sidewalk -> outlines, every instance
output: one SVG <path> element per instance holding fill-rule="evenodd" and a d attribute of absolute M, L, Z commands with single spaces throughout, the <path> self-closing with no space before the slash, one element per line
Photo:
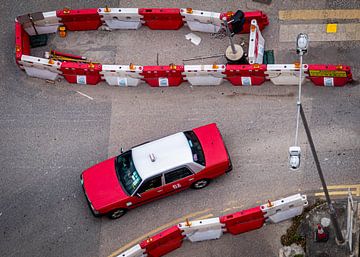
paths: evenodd
<path fill-rule="evenodd" d="M 348 209 L 348 199 L 336 199 L 334 206 L 338 220 L 339 225 L 345 238 L 345 243 L 341 245 L 337 244 L 335 232 L 330 220 L 329 210 L 326 202 L 318 199 L 316 200 L 313 199 L 311 205 L 306 209 L 302 215 L 294 218 L 292 226 L 288 230 L 286 235 L 282 236 L 282 243 L 287 246 L 292 245 L 292 249 L 294 243 L 300 245 L 305 248 L 306 256 L 313 257 L 340 257 L 359 256 L 359 205 L 358 201 L 354 201 L 353 208 L 353 227 L 350 239 L 347 235 Z M 321 240 L 316 240 L 317 235 L 317 228 L 318 224 L 321 224 L 325 235 L 327 235 L 327 239 Z M 284 254 L 283 257 L 294 257 L 288 253 L 290 253 L 290 248 L 287 248 L 288 255 Z"/>

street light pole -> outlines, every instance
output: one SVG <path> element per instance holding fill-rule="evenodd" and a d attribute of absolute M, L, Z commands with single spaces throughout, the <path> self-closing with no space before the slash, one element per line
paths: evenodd
<path fill-rule="evenodd" d="M 298 132 L 300 115 L 302 120 L 310 147 L 316 166 L 322 185 L 326 199 L 329 209 L 331 221 L 334 227 L 335 232 L 337 241 L 341 244 L 345 241 L 340 228 L 337 218 L 336 211 L 331 201 L 330 197 L 320 164 L 315 147 L 305 115 L 305 113 L 302 107 L 301 100 L 302 73 L 302 68 L 303 54 L 307 53 L 308 45 L 308 37 L 306 34 L 300 33 L 297 38 L 297 52 L 300 57 L 299 92 L 297 106 L 297 117 L 296 126 L 295 143 L 295 147 L 290 147 L 289 151 L 290 153 L 290 165 L 293 170 L 299 168 L 300 164 L 300 147 L 298 147 Z"/>
<path fill-rule="evenodd" d="M 301 102 L 299 105 L 301 118 L 305 129 L 308 141 L 310 145 L 310 147 L 316 166 L 322 185 L 326 200 L 329 208 L 330 216 L 331 221 L 334 227 L 335 232 L 338 243 L 342 244 L 345 241 L 338 222 L 337 218 L 336 211 L 331 201 L 327 186 L 324 178 L 323 174 L 317 154 L 315 147 L 305 115 L 304 111 L 302 107 Z"/>

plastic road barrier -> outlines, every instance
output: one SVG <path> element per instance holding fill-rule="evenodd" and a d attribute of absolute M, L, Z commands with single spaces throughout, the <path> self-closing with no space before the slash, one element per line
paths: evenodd
<path fill-rule="evenodd" d="M 256 64 L 261 64 L 263 63 L 263 59 L 265 47 L 265 41 L 262 35 L 255 19 L 253 19 L 252 21 L 251 19 L 250 35 L 249 44 L 248 55 L 249 63 L 251 64 L 258 63 Z"/>
<path fill-rule="evenodd" d="M 195 31 L 211 33 L 215 33 L 219 31 L 222 25 L 221 14 L 222 13 L 212 12 L 202 11 L 198 10 L 194 10 L 190 8 L 182 8 L 181 10 L 181 14 L 183 17 L 183 21 L 187 24 L 190 29 L 190 30 Z"/>
<path fill-rule="evenodd" d="M 300 64 L 270 64 L 268 65 L 267 66 L 267 71 L 264 73 L 268 76 L 265 78 L 271 80 L 272 83 L 276 85 L 299 85 Z M 303 70 L 302 68 L 303 73 L 307 72 L 308 70 L 308 66 L 307 64 L 303 64 Z M 302 74 L 302 84 L 305 80 L 306 74 Z"/>
<path fill-rule="evenodd" d="M 142 249 L 140 245 L 138 244 L 137 244 L 124 252 L 116 256 L 119 257 L 143 257 L 148 256 L 145 253 L 145 249 Z"/>
<path fill-rule="evenodd" d="M 138 66 L 131 64 L 129 65 L 102 65 L 102 71 L 99 73 L 102 75 L 102 79 L 104 79 L 109 85 L 122 86 L 135 86 L 139 85 L 142 81 L 140 80 L 144 77 L 143 76 L 139 74 L 143 72 L 143 66 Z"/>
<path fill-rule="evenodd" d="M 143 8 L 139 9 L 139 14 L 143 17 L 142 20 L 144 21 L 144 25 L 148 26 L 150 29 L 157 30 L 176 30 L 182 27 L 183 26 L 183 22 L 182 17 L 180 13 L 180 9 L 178 8 Z"/>
<path fill-rule="evenodd" d="M 168 66 L 143 66 L 143 72 L 140 74 L 143 76 L 143 80 L 148 84 L 153 87 L 179 86 L 183 81 L 183 76 L 182 74 L 184 70 L 184 66 L 180 65 L 174 65 L 172 64 Z"/>
<path fill-rule="evenodd" d="M 95 30 L 99 28 L 102 24 L 102 21 L 98 12 L 97 8 L 88 9 L 74 10 L 70 10 L 65 8 L 64 10 L 60 10 L 56 11 L 56 15 L 61 19 L 61 23 L 63 23 L 67 30 L 72 31 Z"/>
<path fill-rule="evenodd" d="M 243 29 L 243 33 L 248 33 L 250 32 L 251 22 L 254 18 L 256 20 L 260 30 L 263 30 L 269 23 L 269 21 L 267 15 L 261 11 L 255 11 L 253 12 L 244 12 L 245 16 L 245 23 Z"/>
<path fill-rule="evenodd" d="M 352 81 L 352 76 L 351 67 L 344 65 L 335 65 L 313 64 L 309 64 L 308 67 L 308 73 L 309 73 L 308 77 L 315 85 L 320 86 L 340 87 L 345 85 L 347 83 Z"/>
<path fill-rule="evenodd" d="M 262 11 L 245 12 L 227 12 L 222 13 L 201 11 L 188 8 L 106 8 L 99 8 L 72 10 L 66 8 L 57 11 L 32 13 L 18 16 L 15 22 L 15 58 L 18 65 L 30 76 L 39 78 L 55 80 L 60 75 L 71 83 L 95 85 L 104 79 L 109 85 L 126 86 L 136 86 L 143 81 L 153 87 L 168 86 L 177 86 L 186 80 L 192 85 L 219 85 L 226 79 L 235 86 L 260 85 L 269 80 L 276 85 L 298 85 L 299 66 L 295 64 L 278 64 L 262 65 L 264 45 L 264 40 L 260 31 L 269 24 L 268 17 Z M 101 25 L 110 29 L 137 29 L 143 24 L 151 29 L 168 30 L 177 30 L 186 23 L 191 30 L 214 33 L 219 31 L 223 25 L 222 20 L 225 16 L 228 21 L 236 22 L 239 13 L 241 13 L 241 24 L 243 28 L 235 29 L 234 33 L 250 33 L 249 60 L 252 65 L 234 65 L 230 64 L 198 65 L 143 66 L 125 65 L 106 65 L 87 63 L 84 58 L 58 52 L 63 57 L 62 62 L 54 62 L 49 54 L 44 58 L 31 57 L 31 48 L 46 43 L 47 34 L 57 32 L 62 37 L 66 37 L 66 31 L 97 30 Z M 317 86 L 343 86 L 352 80 L 351 67 L 343 65 L 314 64 L 310 65 L 304 64 L 303 68 L 304 72 L 303 81 L 307 78 Z M 32 46 L 30 42 L 35 42 Z"/>
<path fill-rule="evenodd" d="M 25 32 L 21 25 L 17 20 L 15 23 L 15 58 L 18 65 L 20 60 L 23 54 L 26 55 L 30 55 L 30 43 L 28 34 Z"/>
<path fill-rule="evenodd" d="M 147 256 L 151 257 L 155 257 L 162 256 L 178 248 L 182 245 L 183 237 L 182 232 L 177 225 L 176 225 L 165 230 L 156 235 L 153 236 L 145 240 L 140 243 L 140 247 L 145 250 Z"/>
<path fill-rule="evenodd" d="M 61 66 L 61 62 L 53 61 L 48 59 L 35 57 L 26 55 L 22 55 L 19 64 L 25 71 L 29 76 L 38 78 L 43 79 L 52 80 L 56 80 L 59 76 L 62 72 L 59 70 Z"/>
<path fill-rule="evenodd" d="M 142 24 L 141 25 L 141 20 L 142 16 L 139 13 L 139 9 L 137 8 L 99 8 L 98 11 L 102 21 L 111 29 L 132 29 L 136 30 L 140 28 Z"/>
<path fill-rule="evenodd" d="M 265 221 L 272 223 L 277 223 L 286 219 L 289 219 L 301 214 L 304 208 L 308 204 L 305 195 L 298 194 L 272 202 L 269 201 L 267 205 L 263 205 L 234 213 L 215 218 L 193 221 L 186 221 L 163 231 L 143 241 L 139 244 L 132 247 L 126 251 L 116 256 L 121 257 L 133 257 L 150 256 L 162 256 L 180 247 L 184 239 L 194 242 L 217 239 L 221 237 L 225 232 L 235 235 L 257 229 L 263 226 Z"/>
<path fill-rule="evenodd" d="M 220 222 L 220 218 L 210 218 L 212 219 L 207 219 L 190 222 L 185 222 L 178 224 L 179 229 L 183 231 L 182 235 L 186 236 L 186 239 L 190 240 L 191 242 L 204 241 L 204 240 L 217 239 L 221 237 L 223 233 L 223 226 Z"/>
<path fill-rule="evenodd" d="M 265 221 L 264 215 L 260 207 L 256 207 L 250 209 L 238 212 L 220 217 L 220 222 L 224 224 L 225 224 L 226 230 L 228 232 L 234 235 L 235 235 L 257 229 L 262 227 Z"/>
<path fill-rule="evenodd" d="M 225 65 L 221 64 L 217 65 L 215 64 L 213 65 L 185 65 L 183 75 L 184 75 L 186 80 L 192 85 L 220 85 L 223 81 L 224 76 L 226 75 L 222 73 L 225 71 Z"/>
<path fill-rule="evenodd" d="M 100 73 L 102 70 L 102 65 L 100 64 L 85 63 L 67 62 L 63 62 L 61 65 L 60 69 L 62 72 L 65 79 L 70 83 L 85 84 L 94 85 L 98 83 L 101 79 L 101 77 Z"/>
<path fill-rule="evenodd" d="M 296 216 L 300 215 L 308 204 L 306 195 L 296 194 L 276 201 L 274 202 L 270 202 L 266 204 L 260 206 L 262 212 L 263 212 L 267 222 L 274 223 L 278 223 Z"/>
<path fill-rule="evenodd" d="M 256 64 L 250 65 L 246 65 L 228 64 L 224 73 L 226 74 L 226 79 L 230 81 L 234 86 L 250 86 L 254 85 L 255 86 L 260 85 L 265 82 L 266 78 L 265 71 L 266 73 L 267 67 L 268 66 L 261 64 L 263 65 Z"/>
<path fill-rule="evenodd" d="M 31 36 L 44 34 L 55 33 L 60 25 L 61 25 L 60 18 L 56 16 L 56 11 L 53 11 L 49 12 L 40 12 L 23 15 L 17 17 L 17 21 L 20 23 L 27 33 L 27 34 Z"/>

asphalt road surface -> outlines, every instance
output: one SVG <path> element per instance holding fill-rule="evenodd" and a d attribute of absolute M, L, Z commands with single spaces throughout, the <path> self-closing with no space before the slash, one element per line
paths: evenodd
<path fill-rule="evenodd" d="M 305 193 L 320 189 L 320 184 L 303 129 L 300 126 L 300 141 L 303 152 L 302 165 L 299 172 L 289 172 L 287 149 L 293 144 L 297 86 L 275 86 L 267 83 L 259 87 L 234 87 L 227 83 L 217 86 L 203 86 L 191 87 L 186 82 L 177 88 L 151 88 L 144 84 L 134 88 L 116 88 L 103 83 L 95 87 L 72 85 L 64 81 L 51 84 L 29 77 L 16 66 L 14 59 L 14 17 L 28 12 L 57 10 L 67 6 L 74 8 L 104 7 L 106 3 L 97 1 L 3 1 L 1 10 L 0 65 L 1 69 L 0 90 L 0 250 L 1 256 L 108 256 L 131 241 L 154 229 L 185 216 L 219 215 L 255 206 L 269 199 L 275 199 L 299 192 Z M 95 219 L 88 208 L 80 185 L 79 176 L 85 168 L 119 153 L 120 146 L 126 149 L 134 145 L 179 131 L 193 128 L 211 122 L 217 122 L 228 147 L 234 168 L 232 172 L 213 181 L 209 187 L 199 191 L 189 190 L 133 210 L 119 220 L 112 221 L 105 218 Z M 303 86 L 303 104 L 328 184 L 359 184 L 360 128 L 360 91 L 357 81 L 343 88 L 314 87 L 310 82 Z M 162 61 L 167 64 L 166 53 L 177 61 L 191 53 L 211 54 L 222 52 L 226 39 L 219 41 L 202 34 L 204 47 L 198 49 L 183 38 L 187 30 L 154 33 L 154 38 L 146 27 L 140 31 L 126 32 L 121 44 L 132 49 L 128 55 L 116 45 L 116 36 L 98 45 L 91 44 L 89 37 L 78 48 L 82 51 L 97 50 L 96 56 L 111 59 L 115 49 L 124 52 L 114 57 L 113 61 L 126 63 L 133 58 L 142 64 L 149 64 L 158 51 Z M 280 9 L 360 8 L 357 1 L 318 1 L 310 6 L 290 1 L 273 1 L 272 7 L 246 1 L 230 1 L 225 7 L 221 2 L 195 1 L 191 6 L 195 9 L 214 11 L 264 9 L 269 16 L 271 25 L 262 33 L 267 41 L 267 49 L 274 49 L 277 63 L 293 63 L 297 58 L 292 50 L 295 44 L 280 43 L 278 38 L 279 22 L 277 15 Z M 189 256 L 189 251 L 198 252 L 192 256 L 238 256 L 240 248 L 244 256 L 264 256 L 262 250 L 268 249 L 269 256 L 275 255 L 279 244 L 271 227 L 236 237 L 227 236 L 221 241 L 192 245 L 171 254 L 171 256 Z M 344 63 L 352 66 L 355 79 L 359 78 L 360 65 L 359 42 L 311 42 L 309 54 L 304 57 L 306 63 Z M 190 3 L 178 1 L 152 3 L 151 1 L 106 1 L 110 7 L 188 7 Z M 138 52 L 134 51 L 142 36 L 154 43 L 148 49 L 143 43 Z M 92 100 L 76 92 L 87 94 Z"/>

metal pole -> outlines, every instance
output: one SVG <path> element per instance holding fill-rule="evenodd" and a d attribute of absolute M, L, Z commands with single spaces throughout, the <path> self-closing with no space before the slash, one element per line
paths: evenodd
<path fill-rule="evenodd" d="M 226 17 L 224 17 L 223 20 L 226 30 L 227 35 L 228 35 L 231 47 L 233 54 L 236 54 L 237 52 L 234 45 L 231 35 L 230 28 L 229 30 L 228 23 Z"/>
<path fill-rule="evenodd" d="M 320 164 L 312 138 L 308 125 L 303 108 L 302 107 L 301 102 L 299 105 L 301 117 L 307 136 L 310 146 L 312 153 L 316 166 L 322 185 L 325 195 L 327 203 L 329 208 L 330 216 L 331 221 L 334 227 L 335 232 L 338 243 L 342 244 L 345 241 L 340 228 L 339 225 L 337 218 L 336 211 L 332 204 L 330 197 L 324 177 L 322 171 Z"/>
<path fill-rule="evenodd" d="M 298 134 L 300 114 L 301 95 L 302 77 L 302 69 L 303 55 L 301 51 L 300 56 L 300 66 L 299 83 L 299 90 L 297 106 L 297 111 L 296 126 L 295 143 L 294 145 L 297 146 L 298 144 Z"/>

